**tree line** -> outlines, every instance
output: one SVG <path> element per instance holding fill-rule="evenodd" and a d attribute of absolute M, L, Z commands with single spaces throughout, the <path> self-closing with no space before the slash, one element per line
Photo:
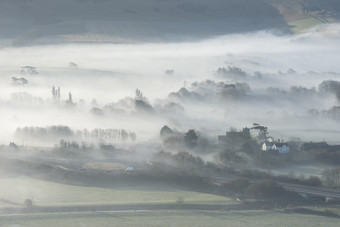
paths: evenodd
<path fill-rule="evenodd" d="M 113 143 L 111 144 L 122 143 L 135 142 L 137 138 L 135 133 L 124 129 L 102 129 L 98 128 L 91 130 L 86 129 L 80 130 L 72 130 L 70 127 L 61 125 L 52 125 L 54 126 L 42 127 L 29 127 L 17 128 L 15 134 L 16 137 L 22 140 L 30 139 L 43 140 L 56 140 L 64 139 L 69 140 L 84 141 L 88 141 L 106 143 Z"/>

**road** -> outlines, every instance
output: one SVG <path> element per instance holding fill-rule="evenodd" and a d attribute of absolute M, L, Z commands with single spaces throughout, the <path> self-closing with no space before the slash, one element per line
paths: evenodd
<path fill-rule="evenodd" d="M 308 195 L 318 196 L 322 197 L 339 198 L 340 200 L 340 192 L 339 190 L 324 188 L 316 187 L 312 187 L 301 185 L 285 183 L 281 182 L 277 182 L 277 184 L 281 186 L 287 190 Z M 214 180 L 221 182 L 229 182 L 237 178 L 238 177 L 231 176 L 229 177 L 210 177 Z M 261 180 L 250 180 L 251 183 L 255 183 Z"/>

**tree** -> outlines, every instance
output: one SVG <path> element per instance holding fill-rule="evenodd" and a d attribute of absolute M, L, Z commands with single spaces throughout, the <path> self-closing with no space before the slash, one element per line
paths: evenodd
<path fill-rule="evenodd" d="M 78 65 L 74 62 L 69 62 L 68 67 L 71 68 L 78 68 Z"/>
<path fill-rule="evenodd" d="M 71 92 L 69 92 L 69 99 L 68 100 L 70 104 L 73 104 L 73 101 Z"/>
<path fill-rule="evenodd" d="M 90 113 L 95 114 L 93 115 L 101 116 L 105 115 L 104 111 L 101 109 L 97 107 L 93 107 L 90 111 Z"/>
<path fill-rule="evenodd" d="M 163 139 L 173 135 L 173 131 L 166 125 L 164 126 L 163 126 L 160 132 L 160 137 Z"/>
<path fill-rule="evenodd" d="M 184 141 L 187 146 L 188 147 L 192 149 L 193 148 L 197 145 L 197 141 L 198 137 L 196 134 L 195 130 L 190 130 L 185 134 Z"/>
<path fill-rule="evenodd" d="M 266 141 L 267 139 L 268 132 L 268 128 L 264 126 L 262 126 L 256 123 L 252 124 L 255 126 L 250 129 L 252 129 L 259 130 L 259 134 L 258 137 L 259 141 Z"/>
<path fill-rule="evenodd" d="M 143 100 L 143 93 L 138 89 L 136 89 L 135 92 L 135 100 Z"/>
<path fill-rule="evenodd" d="M 33 207 L 33 203 L 31 199 L 26 199 L 24 202 L 24 207 L 28 209 L 32 208 Z"/>

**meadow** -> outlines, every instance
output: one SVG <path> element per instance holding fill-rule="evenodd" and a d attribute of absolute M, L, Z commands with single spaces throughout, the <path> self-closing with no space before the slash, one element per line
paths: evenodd
<path fill-rule="evenodd" d="M 3 175 L 0 178 L 1 189 L 0 192 L 0 207 L 22 206 L 26 199 L 31 199 L 34 206 L 66 206 L 89 205 L 109 205 L 132 204 L 153 204 L 157 203 L 168 204 L 174 204 L 180 199 L 182 203 L 199 204 L 232 204 L 236 202 L 226 197 L 184 190 L 177 187 L 173 187 L 166 185 L 151 186 L 146 185 L 142 186 L 125 186 L 115 185 L 114 188 L 91 187 L 70 185 L 41 180 L 24 176 L 11 176 L 7 177 Z"/>

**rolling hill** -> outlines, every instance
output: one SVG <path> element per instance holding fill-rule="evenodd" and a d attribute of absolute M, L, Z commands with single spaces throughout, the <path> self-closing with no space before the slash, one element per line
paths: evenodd
<path fill-rule="evenodd" d="M 120 43 L 145 41 L 149 42 L 186 40 L 197 39 L 226 34 L 264 30 L 273 30 L 281 32 L 291 32 L 291 27 L 307 26 L 305 21 L 294 24 L 294 22 L 311 18 L 315 18 L 307 22 L 311 25 L 336 21 L 339 17 L 340 5 L 337 0 L 326 0 L 322 1 L 312 0 L 207 0 L 117 0 L 113 1 L 105 0 L 0 0 L 0 30 L 1 28 L 0 39 L 12 41 L 14 45 L 21 45 L 66 42 L 109 42 Z"/>

